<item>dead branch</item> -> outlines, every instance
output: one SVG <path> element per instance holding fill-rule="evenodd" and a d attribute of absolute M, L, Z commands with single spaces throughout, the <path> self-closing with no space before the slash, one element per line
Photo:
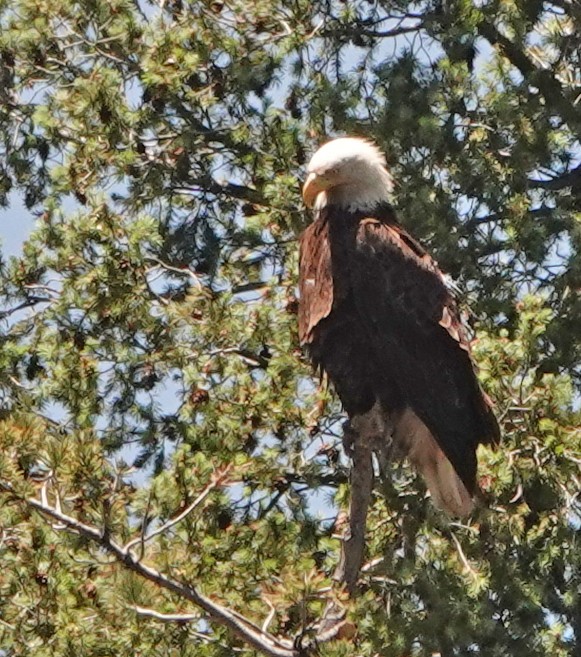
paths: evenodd
<path fill-rule="evenodd" d="M 153 538 L 165 532 L 186 518 L 191 513 L 203 503 L 210 493 L 214 489 L 222 484 L 231 467 L 230 465 L 215 474 L 210 482 L 192 503 L 183 511 L 175 517 L 154 530 L 146 536 L 140 536 L 128 542 L 123 548 L 126 552 L 130 551 L 132 547 L 138 544 L 142 546 Z"/>
<path fill-rule="evenodd" d="M 138 615 L 155 619 L 164 622 L 190 622 L 198 619 L 198 616 L 191 614 L 178 614 L 180 613 L 171 614 L 159 612 L 153 609 L 133 605 L 128 607 L 138 614 Z"/>
<path fill-rule="evenodd" d="M 0 481 L 0 490 L 12 495 L 31 508 L 61 525 L 68 531 L 76 532 L 112 554 L 123 567 L 150 581 L 160 587 L 188 600 L 205 611 L 212 620 L 228 628 L 237 636 L 250 646 L 268 657 L 303 657 L 293 646 L 293 642 L 288 640 L 280 640 L 274 636 L 265 632 L 251 621 L 205 596 L 195 587 L 170 578 L 139 560 L 134 553 L 118 544 L 106 533 L 95 527 L 82 522 L 34 498 L 24 498 L 18 495 L 11 485 Z"/>
<path fill-rule="evenodd" d="M 227 628 L 235 635 L 249 646 L 268 657 L 306 657 L 322 643 L 337 638 L 344 624 L 345 613 L 342 608 L 340 614 L 330 614 L 332 623 L 325 622 L 326 616 L 319 622 L 317 635 L 302 641 L 294 639 L 280 639 L 263 629 L 241 614 L 212 600 L 200 592 L 197 587 L 175 580 L 147 565 L 131 550 L 131 546 L 135 541 L 123 546 L 114 541 L 109 532 L 83 522 L 50 505 L 45 497 L 41 500 L 20 495 L 10 483 L 0 481 L 0 490 L 56 523 L 53 527 L 56 531 L 66 531 L 79 534 L 108 552 L 124 568 L 153 583 L 157 586 L 191 602 L 205 612 L 211 620 Z M 192 614 L 166 614 L 147 608 L 133 607 L 137 613 L 166 622 L 189 622 L 198 618 Z M 208 494 L 212 487 L 219 485 L 226 473 L 221 471 L 187 510 L 179 515 L 183 516 L 201 503 L 200 498 Z M 169 523 L 155 531 L 157 535 L 168 528 Z M 144 539 L 152 538 L 153 533 Z M 170 524 L 180 521 L 175 519 Z"/>

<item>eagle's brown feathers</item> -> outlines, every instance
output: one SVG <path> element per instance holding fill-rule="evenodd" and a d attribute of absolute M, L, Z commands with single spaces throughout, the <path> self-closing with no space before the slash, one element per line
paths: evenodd
<path fill-rule="evenodd" d="M 309 199 L 315 198 L 316 219 L 302 234 L 300 246 L 300 287 L 299 334 L 315 366 L 324 370 L 333 384 L 351 421 L 378 411 L 391 419 L 392 432 L 383 438 L 392 443 L 394 454 L 405 454 L 422 474 L 438 505 L 457 515 L 469 512 L 476 487 L 476 449 L 479 443 L 497 443 L 500 434 L 490 401 L 479 386 L 470 354 L 470 341 L 454 299 L 437 264 L 424 248 L 401 227 L 389 202 L 388 175 L 374 150 L 366 160 L 366 143 L 346 138 L 344 147 L 356 154 L 351 159 L 332 141 L 328 152 L 317 152 L 306 185 Z M 384 201 L 375 185 L 385 184 Z"/>

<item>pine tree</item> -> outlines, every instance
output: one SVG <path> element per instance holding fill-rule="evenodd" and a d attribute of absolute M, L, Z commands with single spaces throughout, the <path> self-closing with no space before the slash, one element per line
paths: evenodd
<path fill-rule="evenodd" d="M 581 657 L 581 467 L 578 395 L 581 372 L 581 184 L 580 145 L 581 13 L 575 0 L 471 3 L 464 0 L 325 2 L 269 0 L 223 1 L 17 0 L 0 4 L 0 204 L 18 197 L 37 221 L 19 256 L 0 260 L 2 305 L 0 339 L 0 654 L 11 657 L 175 655 L 370 656 Z M 477 329 L 475 351 L 483 384 L 496 402 L 504 434 L 500 449 L 480 452 L 480 485 L 487 500 L 467 522 L 452 521 L 433 508 L 421 483 L 404 464 L 376 486 L 359 589 L 351 600 L 334 581 L 350 466 L 341 449 L 341 409 L 334 394 L 319 382 L 301 353 L 296 334 L 297 237 L 308 221 L 299 194 L 306 158 L 326 137 L 340 134 L 371 136 L 385 150 L 396 182 L 397 210 L 407 228 L 426 244 L 463 290 Z M 320 621 L 333 603 L 346 610 L 346 617 L 325 637 Z"/>

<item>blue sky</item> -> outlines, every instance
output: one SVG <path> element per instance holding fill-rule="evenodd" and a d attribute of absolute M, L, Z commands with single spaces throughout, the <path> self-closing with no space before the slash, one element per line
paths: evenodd
<path fill-rule="evenodd" d="M 13 192 L 10 196 L 10 205 L 7 209 L 0 210 L 0 250 L 3 256 L 7 257 L 13 255 L 18 255 L 21 251 L 23 243 L 32 230 L 34 225 L 34 216 L 24 207 L 20 194 Z"/>

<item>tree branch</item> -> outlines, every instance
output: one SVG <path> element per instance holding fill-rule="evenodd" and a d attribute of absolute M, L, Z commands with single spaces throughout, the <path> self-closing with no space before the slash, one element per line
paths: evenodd
<path fill-rule="evenodd" d="M 568 123 L 570 127 L 578 136 L 581 132 L 581 115 L 578 109 L 566 97 L 562 86 L 549 70 L 537 68 L 524 52 L 516 44 L 499 32 L 494 24 L 486 20 L 482 20 L 477 27 L 478 33 L 493 45 L 498 47 L 507 58 L 520 72 L 529 84 L 536 86 L 539 90 L 548 106 L 556 109 Z"/>
<path fill-rule="evenodd" d="M 364 29 L 358 30 L 358 33 L 364 36 L 375 38 L 389 38 L 417 32 L 423 27 L 423 20 L 415 25 L 411 26 L 403 26 L 391 29 L 383 30 L 372 30 Z"/>
<path fill-rule="evenodd" d="M 82 522 L 49 505 L 46 501 L 20 495 L 10 483 L 0 481 L 0 492 L 4 492 L 45 516 L 58 523 L 58 528 L 77 533 L 99 546 L 112 555 L 122 567 L 153 583 L 157 586 L 189 601 L 204 611 L 211 620 L 228 628 L 235 635 L 254 649 L 268 657 L 306 657 L 321 644 L 338 637 L 345 625 L 345 611 L 342 607 L 339 614 L 334 615 L 329 612 L 336 610 L 336 605 L 331 602 L 317 627 L 317 633 L 311 638 L 302 640 L 302 636 L 294 640 L 280 639 L 266 631 L 241 614 L 212 600 L 204 595 L 194 586 L 172 579 L 153 568 L 144 564 L 127 546 L 123 547 L 112 539 L 109 533 Z M 192 614 L 166 614 L 142 607 L 133 607 L 137 613 L 168 622 L 188 622 L 198 618 Z M 203 495 L 207 494 L 206 489 L 186 511 L 195 506 Z M 215 485 L 217 485 L 222 475 L 218 475 Z"/>
<path fill-rule="evenodd" d="M 53 300 L 47 297 L 42 297 L 32 296 L 34 297 L 29 297 L 19 304 L 7 310 L 0 311 L 0 319 L 4 319 L 21 310 L 35 305 L 39 303 L 49 303 Z"/>
<path fill-rule="evenodd" d="M 190 622 L 199 618 L 199 617 L 193 614 L 169 614 L 156 611 L 156 610 L 139 606 L 129 606 L 129 609 L 131 609 L 141 616 L 152 618 L 164 622 Z"/>
<path fill-rule="evenodd" d="M 163 533 L 186 518 L 189 514 L 202 504 L 212 490 L 223 483 L 226 476 L 231 468 L 231 465 L 229 465 L 214 476 L 210 482 L 192 503 L 183 511 L 175 517 L 154 530 L 146 536 L 140 536 L 128 542 L 123 549 L 125 552 L 129 552 L 133 546 L 140 544 L 143 552 L 143 545 L 154 537 Z"/>
<path fill-rule="evenodd" d="M 421 21 L 412 26 L 399 26 L 391 29 L 381 30 L 370 29 L 358 26 L 333 25 L 321 32 L 321 36 L 327 38 L 337 36 L 338 33 L 344 36 L 354 37 L 363 36 L 371 38 L 391 38 L 411 33 L 418 32 L 423 26 L 423 21 Z"/>
<path fill-rule="evenodd" d="M 474 229 L 478 227 L 502 221 L 506 218 L 503 213 L 492 213 L 485 216 L 472 218 L 464 223 L 462 227 L 463 231 L 463 234 L 467 235 Z M 552 208 L 544 206 L 527 211 L 527 217 L 532 220 L 547 219 L 551 219 L 556 222 L 558 218 L 554 215 L 558 212 L 558 208 Z M 563 219 L 560 223 L 563 224 L 562 229 L 566 228 L 566 223 Z"/>
<path fill-rule="evenodd" d="M 350 492 L 349 519 L 342 542 L 341 557 L 334 574 L 334 579 L 344 584 L 351 596 L 355 591 L 358 578 L 364 555 L 366 523 L 373 485 L 373 465 L 372 460 L 373 448 L 369 445 L 365 435 L 356 429 L 350 423 L 345 426 L 344 441 L 348 450 L 352 452 L 352 466 L 350 478 Z"/>
<path fill-rule="evenodd" d="M 188 600 L 205 611 L 212 620 L 228 628 L 237 636 L 250 646 L 268 657 L 302 657 L 300 650 L 295 649 L 292 642 L 288 640 L 279 640 L 236 612 L 213 601 L 198 591 L 197 588 L 172 579 L 139 561 L 131 550 L 125 549 L 96 527 L 86 524 L 51 507 L 34 498 L 26 498 L 19 495 L 10 484 L 0 481 L 0 490 L 10 494 L 45 516 L 74 531 L 98 545 L 114 556 L 123 567 L 152 582 L 158 586 Z"/>
<path fill-rule="evenodd" d="M 581 190 L 581 163 L 573 169 L 557 177 L 546 180 L 536 180 L 528 179 L 529 186 L 557 191 L 565 188 L 570 187 L 574 190 Z"/>
<path fill-rule="evenodd" d="M 228 196 L 232 198 L 243 200 L 253 204 L 266 205 L 266 202 L 262 194 L 257 190 L 246 186 L 233 183 L 221 183 L 209 178 L 188 179 L 188 186 L 175 187 L 171 189 L 171 192 L 188 195 L 194 195 L 198 194 L 202 191 L 208 192 L 217 196 Z"/>

